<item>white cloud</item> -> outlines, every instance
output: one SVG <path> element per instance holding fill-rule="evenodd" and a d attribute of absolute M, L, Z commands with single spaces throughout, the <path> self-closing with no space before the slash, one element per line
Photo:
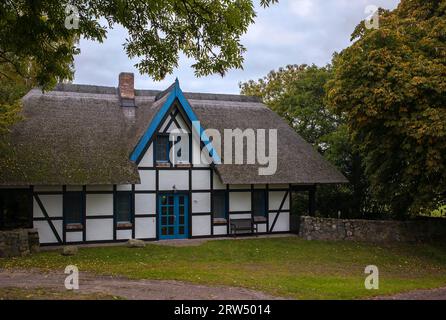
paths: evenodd
<path fill-rule="evenodd" d="M 313 4 L 311 0 L 292 0 L 289 2 L 289 6 L 292 13 L 300 17 L 306 17 L 313 13 L 314 9 Z"/>
<path fill-rule="evenodd" d="M 244 70 L 230 70 L 224 78 L 217 75 L 195 79 L 190 60 L 182 56 L 179 63 L 179 68 L 161 82 L 155 82 L 147 75 L 140 75 L 133 66 L 138 60 L 129 60 L 122 46 L 126 37 L 126 31 L 122 28 L 118 27 L 110 31 L 106 40 L 101 44 L 81 39 L 81 54 L 75 58 L 75 82 L 80 83 L 116 86 L 119 72 L 124 71 L 130 71 L 135 73 L 135 87 L 149 89 L 164 89 L 178 77 L 183 90 L 192 91 L 227 93 L 239 93 L 238 82 L 261 78 L 271 70 L 289 64 L 311 64 L 324 65 L 330 61 L 334 51 L 339 51 L 349 45 L 350 35 L 358 23 L 368 16 L 364 12 L 366 6 L 372 4 L 390 9 L 394 9 L 400 0 L 283 0 L 267 9 L 256 7 L 258 15 L 255 20 L 256 24 L 250 26 L 247 34 L 243 36 L 242 42 L 246 47 Z"/>

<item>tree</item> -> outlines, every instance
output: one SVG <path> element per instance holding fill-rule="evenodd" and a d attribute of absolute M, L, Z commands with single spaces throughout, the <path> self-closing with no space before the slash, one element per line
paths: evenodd
<path fill-rule="evenodd" d="M 324 86 L 329 78 L 331 71 L 330 66 L 320 68 L 314 65 L 310 66 L 304 65 L 289 65 L 284 68 L 279 68 L 278 71 L 273 70 L 265 77 L 256 81 L 251 80 L 245 83 L 240 84 L 242 94 L 261 97 L 262 99 L 270 108 L 281 116 L 307 141 L 318 146 L 321 152 L 325 147 L 322 140 L 324 136 L 334 131 L 339 123 L 338 117 L 328 110 L 324 102 L 325 96 L 325 91 Z"/>
<path fill-rule="evenodd" d="M 72 80 L 74 56 L 80 52 L 76 41 L 82 37 L 101 42 L 106 38 L 107 29 L 120 24 L 130 33 L 124 46 L 129 58 L 141 58 L 136 65 L 140 72 L 148 74 L 157 80 L 162 79 L 177 66 L 180 52 L 195 60 L 193 67 L 197 76 L 201 76 L 216 73 L 223 75 L 231 68 L 241 68 L 245 49 L 240 42 L 241 35 L 245 33 L 255 16 L 252 0 L 125 0 L 103 1 L 73 0 L 8 0 L 0 2 L 0 79 L 1 93 L 14 92 L 14 94 L 0 96 L 0 139 L 17 117 L 20 107 L 19 99 L 25 92 L 23 85 L 27 88 L 38 85 L 44 90 L 49 90 L 58 82 L 65 80 Z M 260 0 L 261 6 L 266 7 L 278 0 Z"/>
<path fill-rule="evenodd" d="M 147 73 L 157 80 L 162 79 L 176 67 L 180 51 L 197 62 L 192 66 L 198 76 L 214 73 L 224 74 L 229 68 L 242 68 L 244 47 L 240 42 L 241 35 L 245 33 L 255 16 L 252 0 L 131 0 L 99 1 L 77 0 L 44 0 L 38 1 L 16 0 L 7 0 L 0 3 L 0 62 L 12 65 L 18 74 L 25 74 L 26 64 L 22 63 L 32 59 L 36 65 L 36 77 L 38 85 L 49 88 L 58 81 L 72 78 L 72 70 L 73 56 L 80 51 L 74 44 L 76 39 L 83 37 L 101 42 L 106 38 L 107 29 L 119 23 L 128 31 L 129 35 L 124 46 L 129 57 L 141 57 L 140 62 L 136 65 L 141 73 Z M 265 7 L 278 0 L 260 0 L 261 5 Z M 97 21 L 101 17 L 107 24 L 103 26 Z"/>
<path fill-rule="evenodd" d="M 364 175 L 361 159 L 358 154 L 354 152 L 349 139 L 347 130 L 342 118 L 336 115 L 327 107 L 325 87 L 332 75 L 331 66 L 322 67 L 302 65 L 289 65 L 276 71 L 272 71 L 265 77 L 256 81 L 251 80 L 240 84 L 242 94 L 260 97 L 270 108 L 284 118 L 306 141 L 310 143 L 330 161 L 344 173 L 351 183 L 350 185 L 320 187 L 318 191 L 317 208 L 322 215 L 336 216 L 338 211 L 341 211 L 343 217 L 356 217 L 376 211 L 375 204 L 369 196 L 367 179 Z M 294 209 L 305 203 L 302 197 L 295 202 Z"/>
<path fill-rule="evenodd" d="M 329 90 L 328 95 L 329 104 L 337 114 L 345 118 L 349 132 L 364 162 L 366 174 L 371 182 L 372 191 L 382 203 L 388 205 L 395 215 L 402 216 L 436 208 L 446 197 L 446 52 L 445 39 L 446 21 L 446 0 L 402 0 L 398 7 L 393 11 L 380 10 L 379 29 L 367 29 L 364 21 L 359 24 L 352 35 L 353 44 L 334 58 L 333 63 L 334 75 L 328 86 Z"/>

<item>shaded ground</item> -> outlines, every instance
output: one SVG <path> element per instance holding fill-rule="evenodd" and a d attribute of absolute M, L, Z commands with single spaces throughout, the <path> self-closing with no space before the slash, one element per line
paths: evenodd
<path fill-rule="evenodd" d="M 82 298 L 89 299 L 111 299 L 115 298 L 151 300 L 170 300 L 181 299 L 192 300 L 215 299 L 227 300 L 232 299 L 237 300 L 246 299 L 250 300 L 265 299 L 276 299 L 278 298 L 259 292 L 242 288 L 222 286 L 210 286 L 198 285 L 177 281 L 149 280 L 130 280 L 122 277 L 100 276 L 87 273 L 80 273 L 79 280 L 79 290 L 74 292 L 75 296 L 71 295 L 72 292 L 65 289 L 64 283 L 66 275 L 62 271 L 58 272 L 45 273 L 34 270 L 0 270 L 0 298 L 12 299 L 17 298 L 23 299 L 36 298 L 49 299 L 53 298 L 58 299 Z M 17 289 L 29 289 L 29 297 L 22 291 Z"/>

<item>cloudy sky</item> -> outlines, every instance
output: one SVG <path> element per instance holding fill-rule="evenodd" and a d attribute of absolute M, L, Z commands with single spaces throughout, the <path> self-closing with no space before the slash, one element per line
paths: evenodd
<path fill-rule="evenodd" d="M 101 44 L 85 40 L 80 41 L 81 54 L 75 58 L 75 83 L 116 86 L 119 72 L 128 71 L 135 73 L 135 87 L 142 89 L 165 89 L 178 77 L 183 90 L 196 92 L 239 93 L 239 82 L 261 78 L 271 70 L 290 64 L 310 64 L 314 63 L 320 66 L 330 62 L 333 52 L 341 50 L 349 45 L 350 35 L 357 24 L 368 16 L 367 7 L 372 5 L 389 9 L 395 8 L 400 0 L 279 0 L 279 3 L 265 9 L 258 7 L 255 22 L 241 41 L 247 49 L 245 55 L 244 70 L 230 70 L 224 78 L 217 75 L 199 78 L 195 78 L 193 70 L 190 66 L 192 61 L 182 57 L 176 70 L 163 81 L 156 82 L 146 75 L 140 75 L 133 65 L 138 61 L 128 59 L 121 45 L 125 42 L 126 32 L 123 28 L 117 27 L 109 31 L 107 40 Z M 253 0 L 258 6 L 260 0 Z"/>

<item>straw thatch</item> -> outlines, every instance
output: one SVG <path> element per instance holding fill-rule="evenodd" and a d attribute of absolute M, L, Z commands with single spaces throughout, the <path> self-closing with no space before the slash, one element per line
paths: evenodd
<path fill-rule="evenodd" d="M 24 120 L 14 126 L 9 139 L 9 149 L 0 156 L 0 185 L 74 185 L 139 183 L 138 167 L 129 160 L 129 155 L 166 99 L 166 95 L 154 90 L 136 90 L 136 113 L 134 118 L 124 116 L 116 88 L 109 87 L 65 84 L 57 86 L 52 92 L 43 93 L 38 89 L 31 90 L 23 99 L 23 112 Z M 278 116 L 261 103 L 257 98 L 235 95 L 225 95 L 198 93 L 185 93 L 186 97 L 205 128 L 213 128 L 221 130 L 225 128 L 247 128 L 278 129 L 278 170 L 273 176 L 259 176 L 256 165 L 219 165 L 215 168 L 224 183 L 256 184 L 261 183 L 297 183 L 302 184 L 325 183 L 341 183 L 346 182 L 345 178 L 300 137 Z"/>

